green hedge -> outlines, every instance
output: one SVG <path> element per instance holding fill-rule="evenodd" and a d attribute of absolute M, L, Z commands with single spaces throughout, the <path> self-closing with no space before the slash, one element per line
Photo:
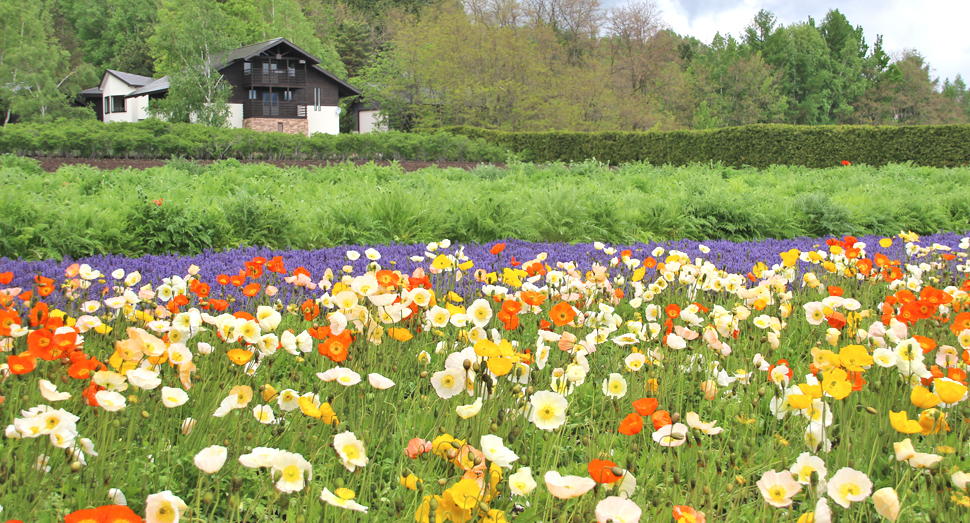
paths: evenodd
<path fill-rule="evenodd" d="M 547 162 L 579 162 L 591 158 L 613 165 L 644 161 L 657 165 L 684 165 L 714 161 L 733 167 L 751 166 L 763 168 L 773 165 L 797 165 L 816 168 L 839 166 L 843 161 L 872 165 L 910 162 L 917 166 L 952 167 L 970 164 L 970 125 L 877 127 L 865 126 L 820 126 L 752 125 L 711 130 L 631 132 L 523 132 L 513 133 L 466 127 L 448 127 L 440 129 L 458 135 L 484 139 L 493 144 L 508 148 L 526 161 Z"/>
<path fill-rule="evenodd" d="M 449 133 L 411 134 L 398 132 L 336 135 L 318 134 L 310 136 L 255 131 L 248 129 L 218 129 L 195 124 L 172 124 L 154 119 L 136 123 L 105 123 L 97 121 L 63 120 L 46 124 L 13 124 L 0 129 L 0 154 L 67 157 L 168 159 L 174 157 L 200 159 L 335 160 L 393 160 L 503 162 L 508 154 L 504 148 L 479 139 Z"/>

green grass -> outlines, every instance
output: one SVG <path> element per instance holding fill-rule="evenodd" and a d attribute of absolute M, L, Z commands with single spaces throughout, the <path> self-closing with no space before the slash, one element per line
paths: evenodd
<path fill-rule="evenodd" d="M 102 171 L 86 166 L 63 167 L 56 173 L 42 173 L 31 160 L 6 155 L 0 158 L 1 256 L 30 259 L 110 253 L 131 254 L 178 252 L 184 254 L 249 245 L 310 249 L 345 244 L 373 244 L 427 242 L 446 237 L 458 242 L 486 242 L 509 237 L 533 241 L 605 241 L 617 243 L 684 238 L 743 240 L 853 234 L 893 234 L 906 229 L 922 234 L 966 230 L 970 225 L 970 168 L 943 169 L 897 165 L 881 167 L 856 166 L 828 169 L 777 166 L 762 170 L 729 168 L 716 164 L 679 167 L 632 164 L 613 169 L 598 163 L 536 165 L 513 162 L 506 169 L 484 165 L 472 170 L 430 168 L 408 173 L 397 167 L 340 165 L 318 168 L 284 168 L 226 160 L 205 167 L 182 159 L 156 169 Z"/>

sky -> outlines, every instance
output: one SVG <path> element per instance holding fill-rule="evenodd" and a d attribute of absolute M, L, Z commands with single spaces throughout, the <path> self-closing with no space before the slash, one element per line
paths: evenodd
<path fill-rule="evenodd" d="M 662 13 L 663 20 L 678 34 L 697 38 L 708 44 L 717 32 L 739 36 L 761 8 L 771 11 L 782 25 L 806 21 L 810 15 L 819 23 L 830 9 L 838 9 L 853 26 L 862 26 L 866 43 L 871 46 L 879 34 L 883 35 L 883 48 L 891 55 L 907 49 L 917 49 L 931 66 L 931 77 L 939 77 L 941 84 L 945 78 L 954 79 L 959 72 L 967 82 L 970 77 L 970 38 L 966 32 L 970 23 L 970 1 L 963 0 L 771 0 L 655 0 Z M 631 0 L 600 0 L 603 7 L 628 4 Z"/>

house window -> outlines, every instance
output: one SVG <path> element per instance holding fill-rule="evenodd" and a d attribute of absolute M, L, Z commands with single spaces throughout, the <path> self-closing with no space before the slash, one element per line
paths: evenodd
<path fill-rule="evenodd" d="M 252 100 L 257 100 L 257 91 L 254 89 L 250 89 L 249 92 L 249 99 Z"/>
<path fill-rule="evenodd" d="M 110 114 L 111 112 L 110 97 L 104 97 L 103 104 L 104 114 Z"/>
<path fill-rule="evenodd" d="M 116 113 L 121 113 L 126 112 L 125 103 L 125 96 L 111 96 L 111 112 Z"/>
<path fill-rule="evenodd" d="M 289 77 L 295 77 L 296 70 L 295 65 L 291 62 L 289 62 L 287 66 L 287 73 Z"/>
<path fill-rule="evenodd" d="M 283 132 L 283 124 L 282 122 L 278 122 L 278 132 Z"/>
<path fill-rule="evenodd" d="M 284 92 L 284 101 L 292 101 L 292 91 L 288 90 Z"/>
<path fill-rule="evenodd" d="M 245 62 L 243 63 L 244 71 L 244 75 L 251 75 L 252 71 L 252 63 L 250 62 Z"/>
<path fill-rule="evenodd" d="M 321 109 L 322 101 L 322 97 L 321 88 L 315 86 L 314 91 L 314 111 L 320 111 Z"/>

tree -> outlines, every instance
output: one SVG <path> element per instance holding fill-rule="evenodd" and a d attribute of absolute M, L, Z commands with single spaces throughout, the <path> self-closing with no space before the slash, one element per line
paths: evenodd
<path fill-rule="evenodd" d="M 40 0 L 8 0 L 0 5 L 0 107 L 3 111 L 2 119 L 4 127 L 14 114 L 25 119 L 48 120 L 57 116 L 93 116 L 90 110 L 78 110 L 70 106 L 79 83 L 91 81 L 93 73 L 90 67 L 82 63 L 72 68 L 70 62 L 70 53 L 62 48 L 51 33 L 51 17 Z"/>
<path fill-rule="evenodd" d="M 346 76 L 346 71 L 332 42 L 323 42 L 317 37 L 313 23 L 305 16 L 298 0 L 228 0 L 222 8 L 229 17 L 235 19 L 239 31 L 240 45 L 247 45 L 281 37 L 285 38 L 319 59 L 321 67 L 341 77 Z"/>
<path fill-rule="evenodd" d="M 113 69 L 145 76 L 154 76 L 154 67 L 149 40 L 153 33 L 157 19 L 159 0 L 65 0 L 65 9 L 69 9 L 68 18 L 74 23 L 85 61 L 100 69 Z"/>
<path fill-rule="evenodd" d="M 239 38 L 238 27 L 224 12 L 216 0 L 196 0 L 192 2 L 183 2 L 179 0 L 162 0 L 155 33 L 149 41 L 155 61 L 155 68 L 159 73 L 169 75 L 171 84 L 166 98 L 152 104 L 151 111 L 172 121 L 186 122 L 193 119 L 209 126 L 227 126 L 229 111 L 227 103 L 230 95 L 230 88 L 224 78 L 216 69 L 228 53 L 238 45 Z"/>

